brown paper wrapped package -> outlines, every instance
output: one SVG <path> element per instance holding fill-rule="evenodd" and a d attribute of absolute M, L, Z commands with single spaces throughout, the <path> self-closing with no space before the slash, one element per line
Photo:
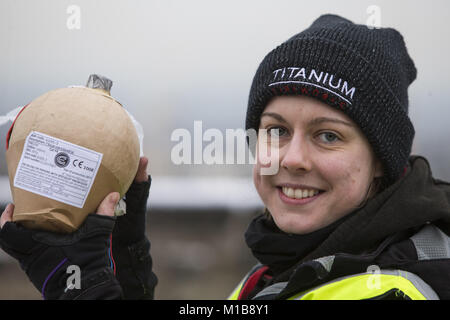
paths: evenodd
<path fill-rule="evenodd" d="M 21 113 L 16 120 L 10 138 L 6 158 L 12 195 L 15 206 L 13 220 L 29 228 L 66 233 L 75 231 L 82 223 L 89 213 L 94 213 L 100 203 L 109 192 L 118 191 L 122 197 L 126 192 L 134 179 L 138 166 L 140 153 L 139 140 L 134 125 L 123 107 L 104 90 L 81 87 L 70 87 L 51 91 L 39 97 L 30 103 Z M 14 178 L 22 153 L 27 136 L 32 131 L 36 131 L 89 149 L 103 154 L 102 161 L 83 208 L 79 208 L 33 193 L 14 187 Z"/>

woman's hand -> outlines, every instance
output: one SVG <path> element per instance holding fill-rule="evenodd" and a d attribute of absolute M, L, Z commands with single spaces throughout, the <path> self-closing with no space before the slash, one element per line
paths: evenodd
<path fill-rule="evenodd" d="M 110 237 L 115 224 L 114 209 L 120 197 L 119 193 L 113 191 L 102 201 L 97 210 L 97 214 L 89 214 L 79 229 L 72 233 L 64 234 L 28 229 L 12 221 L 14 210 L 14 204 L 8 204 L 0 219 L 0 247 L 11 256 L 19 261 L 20 265 L 36 288 L 40 291 L 44 299 L 118 299 L 122 297 L 122 290 L 117 280 L 114 276 L 109 253 L 110 249 Z M 78 274 L 72 274 L 70 270 L 78 270 Z M 71 279 L 71 274 L 75 277 Z"/>

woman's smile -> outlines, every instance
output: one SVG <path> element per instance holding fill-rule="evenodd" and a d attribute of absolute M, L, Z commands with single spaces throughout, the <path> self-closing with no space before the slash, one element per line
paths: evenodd
<path fill-rule="evenodd" d="M 310 203 L 317 199 L 317 198 L 324 193 L 316 189 L 296 189 L 288 187 L 277 187 L 280 199 L 285 203 L 291 205 L 302 205 Z"/>

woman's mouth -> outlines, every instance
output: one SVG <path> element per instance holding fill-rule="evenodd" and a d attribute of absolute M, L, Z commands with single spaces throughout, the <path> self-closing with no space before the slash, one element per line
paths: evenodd
<path fill-rule="evenodd" d="M 296 188 L 284 186 L 280 186 L 282 187 L 277 187 L 281 200 L 286 203 L 291 204 L 305 204 L 313 201 L 319 197 L 324 191 L 318 189 L 308 188 Z"/>

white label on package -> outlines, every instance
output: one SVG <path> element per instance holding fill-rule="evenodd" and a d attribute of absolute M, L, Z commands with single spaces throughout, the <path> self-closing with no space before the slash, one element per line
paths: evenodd
<path fill-rule="evenodd" d="M 14 180 L 14 186 L 36 194 L 74 206 L 79 208 L 83 207 L 95 178 L 103 156 L 102 154 L 48 135 L 33 131 L 28 136 L 25 142 L 24 147 Z"/>

